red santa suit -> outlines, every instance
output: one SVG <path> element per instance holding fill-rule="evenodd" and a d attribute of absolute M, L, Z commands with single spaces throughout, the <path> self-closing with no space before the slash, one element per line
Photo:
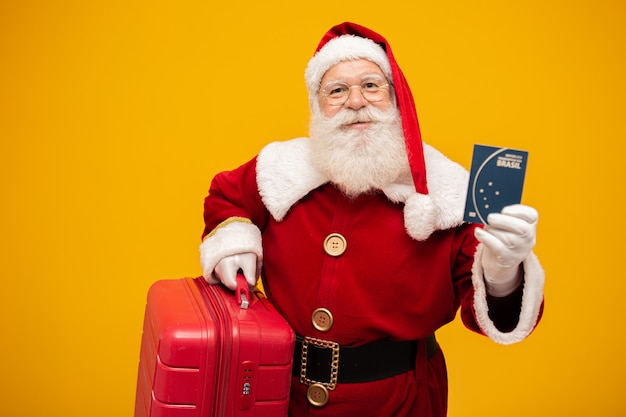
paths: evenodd
<path fill-rule="evenodd" d="M 491 317 L 480 263 L 474 261 L 481 249 L 473 234 L 474 225 L 463 224 L 462 215 L 468 178 L 466 170 L 429 146 L 424 148 L 431 199 L 425 200 L 410 185 L 394 184 L 378 192 L 349 199 L 309 163 L 310 148 L 309 139 L 301 138 L 290 141 L 273 143 L 264 148 L 256 158 L 236 170 L 219 174 L 214 179 L 205 202 L 205 238 L 201 247 L 204 265 L 214 265 L 225 256 L 246 252 L 257 252 L 263 264 L 262 277 L 268 296 L 299 335 L 334 341 L 343 346 L 356 346 L 379 340 L 422 340 L 453 319 L 460 306 L 462 319 L 467 327 L 503 344 L 518 342 L 528 336 L 538 322 L 542 306 L 543 270 L 532 253 L 523 264 L 525 277 L 521 292 L 507 297 L 513 306 L 500 309 L 498 317 Z M 291 412 L 293 416 L 321 415 L 336 416 L 445 416 L 447 389 L 445 364 L 440 353 L 428 360 L 423 348 L 418 350 L 414 371 L 380 381 L 337 385 L 329 394 L 328 404 L 318 408 L 307 403 L 307 387 L 295 376 L 292 385 Z M 324 331 L 317 330 L 312 320 L 313 312 L 321 307 L 332 314 L 332 327 Z M 332 235 L 342 236 L 345 251 L 329 254 L 325 242 Z M 424 203 L 436 204 L 438 214 L 426 228 L 423 223 Z M 423 230 L 432 229 L 427 237 Z M 491 300 L 506 305 L 504 300 Z"/>
<path fill-rule="evenodd" d="M 268 297 L 285 317 L 299 337 L 327 341 L 343 348 L 367 346 L 380 341 L 418 341 L 411 370 L 389 377 L 366 381 L 342 383 L 340 367 L 338 383 L 325 390 L 322 402 L 310 394 L 311 382 L 299 376 L 300 356 L 293 359 L 297 375 L 293 378 L 289 414 L 294 417 L 311 416 L 394 416 L 437 417 L 447 415 L 447 378 L 444 358 L 437 345 L 432 352 L 427 341 L 435 331 L 452 320 L 460 308 L 463 323 L 470 329 L 503 344 L 514 343 L 528 337 L 540 319 L 543 300 L 543 270 L 532 252 L 523 262 L 524 281 L 519 290 L 504 298 L 496 299 L 487 295 L 480 261 L 482 248 L 474 236 L 475 225 L 463 223 L 462 217 L 468 178 L 466 170 L 420 140 L 423 180 L 428 186 L 428 194 L 420 192 L 415 175 L 411 184 L 391 184 L 376 192 L 348 198 L 311 164 L 310 138 L 270 143 L 252 160 L 235 170 L 218 174 L 214 179 L 204 205 L 205 228 L 200 251 L 204 271 L 210 271 L 226 256 L 249 252 L 257 253 L 263 283 Z"/>

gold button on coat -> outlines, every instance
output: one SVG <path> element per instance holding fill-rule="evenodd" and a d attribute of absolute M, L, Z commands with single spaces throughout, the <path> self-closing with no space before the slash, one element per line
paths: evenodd
<path fill-rule="evenodd" d="M 309 386 L 307 390 L 307 399 L 313 406 L 320 407 L 325 406 L 329 399 L 329 393 L 326 387 L 320 384 L 315 383 Z"/>
<path fill-rule="evenodd" d="M 345 251 L 347 247 L 347 242 L 345 238 L 340 234 L 336 233 L 332 233 L 325 238 L 324 245 L 324 249 L 327 254 L 331 256 L 338 256 L 342 255 Z"/>
<path fill-rule="evenodd" d="M 318 330 L 322 332 L 326 332 L 330 330 L 333 324 L 333 318 L 332 313 L 328 310 L 324 308 L 318 308 L 313 312 L 312 317 L 312 323 L 314 327 Z"/>

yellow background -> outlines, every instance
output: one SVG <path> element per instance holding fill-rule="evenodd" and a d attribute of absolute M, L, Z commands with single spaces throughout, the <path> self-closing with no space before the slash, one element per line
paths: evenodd
<path fill-rule="evenodd" d="M 626 416 L 623 385 L 626 368 L 623 317 L 625 278 L 619 266 L 624 250 L 625 71 L 625 2 L 604 0 L 456 1 L 317 1 L 302 5 L 292 1 L 53 1 L 21 0 L 0 3 L 0 177 L 2 181 L 0 212 L 0 342 L 0 417 L 65 416 L 132 416 L 143 310 L 147 288 L 154 280 L 200 274 L 197 253 L 202 225 L 202 201 L 214 173 L 247 162 L 266 142 L 306 135 L 308 109 L 303 78 L 304 67 L 323 33 L 334 24 L 351 19 L 385 35 L 412 87 L 425 140 L 468 168 L 474 143 L 523 148 L 531 152 L 523 201 L 540 210 L 537 252 L 547 273 L 545 318 L 534 334 L 521 344 L 504 347 L 464 330 L 458 321 L 439 332 L 450 370 L 450 417 L 479 416 Z"/>

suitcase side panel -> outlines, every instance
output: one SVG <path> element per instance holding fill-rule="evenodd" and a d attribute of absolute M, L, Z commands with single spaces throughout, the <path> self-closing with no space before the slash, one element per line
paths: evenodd
<path fill-rule="evenodd" d="M 199 416 L 202 410 L 204 390 L 214 391 L 214 381 L 204 372 L 215 360 L 214 352 L 209 347 L 208 339 L 219 340 L 212 322 L 207 320 L 191 291 L 188 282 L 183 279 L 156 281 L 148 291 L 141 350 L 136 403 L 136 416 L 165 417 L 183 417 Z M 209 407 L 213 401 L 208 401 Z"/>

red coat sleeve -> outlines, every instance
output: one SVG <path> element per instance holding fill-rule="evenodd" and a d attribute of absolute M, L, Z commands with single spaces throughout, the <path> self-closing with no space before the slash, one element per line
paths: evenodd
<path fill-rule="evenodd" d="M 256 157 L 235 170 L 218 173 L 213 179 L 207 196 L 204 201 L 204 221 L 205 227 L 202 234 L 203 239 L 221 223 L 228 219 L 238 217 L 250 220 L 261 229 L 267 223 L 268 213 L 264 206 L 258 191 L 256 179 Z"/>

